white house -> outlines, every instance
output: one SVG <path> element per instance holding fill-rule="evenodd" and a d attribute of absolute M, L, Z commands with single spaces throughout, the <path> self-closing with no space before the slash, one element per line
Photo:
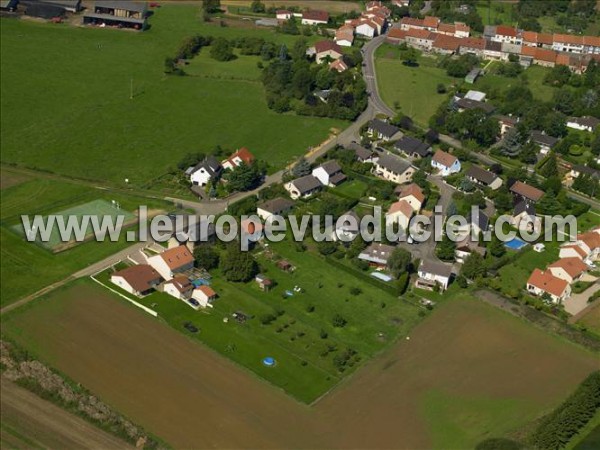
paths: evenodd
<path fill-rule="evenodd" d="M 319 180 L 321 184 L 325 186 L 334 187 L 338 185 L 344 181 L 346 177 L 343 173 L 341 168 L 337 161 L 331 160 L 324 163 L 316 168 L 312 170 L 312 175 Z"/>
<path fill-rule="evenodd" d="M 150 266 L 142 264 L 129 267 L 125 269 L 116 272 L 111 275 L 111 282 L 127 292 L 137 296 L 142 296 L 148 294 L 160 284 L 161 280 L 160 274 Z"/>
<path fill-rule="evenodd" d="M 448 288 L 452 274 L 452 267 L 441 262 L 429 261 L 423 260 L 418 270 L 418 279 L 416 285 L 417 287 L 427 289 L 432 289 L 437 285 L 441 290 L 445 290 Z"/>
<path fill-rule="evenodd" d="M 185 245 L 180 245 L 180 246 L 169 249 L 157 255 L 148 258 L 147 260 L 148 264 L 158 272 L 164 280 L 170 280 L 177 275 L 193 268 L 194 266 L 194 259 L 192 254 Z"/>
<path fill-rule="evenodd" d="M 329 15 L 326 11 L 314 10 L 310 10 L 302 13 L 302 18 L 301 23 L 304 25 L 312 25 L 327 24 L 329 20 Z"/>
<path fill-rule="evenodd" d="M 282 216 L 286 214 L 293 208 L 294 204 L 292 201 L 279 197 L 274 199 L 265 201 L 257 206 L 257 215 L 262 219 L 266 221 L 270 220 L 274 216 Z"/>
<path fill-rule="evenodd" d="M 335 38 L 335 42 L 340 46 L 351 47 L 354 41 L 354 27 L 347 25 L 342 25 L 336 32 Z"/>
<path fill-rule="evenodd" d="M 180 275 L 164 283 L 163 288 L 164 292 L 178 299 L 183 300 L 187 300 L 191 298 L 194 287 L 187 277 L 182 275 Z"/>
<path fill-rule="evenodd" d="M 482 186 L 487 187 L 493 190 L 499 189 L 503 183 L 502 179 L 494 173 L 473 164 L 467 171 L 465 175 L 468 179 Z"/>
<path fill-rule="evenodd" d="M 456 173 L 460 172 L 461 168 L 461 164 L 459 160 L 454 156 L 442 150 L 438 150 L 434 155 L 431 161 L 431 166 L 439 171 L 442 176 L 447 176 Z"/>
<path fill-rule="evenodd" d="M 515 205 L 512 217 L 510 223 L 516 228 L 521 231 L 530 232 L 540 232 L 542 224 L 541 219 L 537 217 L 534 205 L 523 200 Z"/>
<path fill-rule="evenodd" d="M 364 37 L 371 38 L 377 36 L 378 28 L 377 24 L 370 20 L 364 20 L 359 23 L 356 27 L 356 34 Z"/>
<path fill-rule="evenodd" d="M 409 226 L 410 220 L 414 212 L 412 206 L 405 200 L 400 200 L 393 203 L 390 207 L 386 214 L 386 225 L 395 223 L 399 225 L 404 231 L 408 230 Z"/>
<path fill-rule="evenodd" d="M 217 298 L 217 294 L 212 288 L 208 286 L 203 285 L 194 289 L 191 297 L 198 302 L 200 306 L 205 308 L 208 307 L 213 307 L 212 302 Z"/>
<path fill-rule="evenodd" d="M 292 181 L 285 184 L 284 187 L 289 193 L 291 198 L 295 200 L 299 198 L 307 198 L 311 196 L 322 189 L 322 184 L 316 177 L 311 174 Z"/>
<path fill-rule="evenodd" d="M 532 294 L 538 296 L 548 295 L 553 303 L 561 303 L 571 296 L 571 289 L 569 283 L 566 281 L 556 277 L 549 271 L 543 271 L 536 268 L 533 271 L 527 282 L 526 287 L 527 291 Z"/>
<path fill-rule="evenodd" d="M 277 10 L 276 13 L 276 18 L 279 20 L 288 20 L 292 18 L 293 14 L 291 11 L 285 10 Z"/>
<path fill-rule="evenodd" d="M 422 207 L 425 200 L 425 196 L 421 188 L 415 183 L 412 183 L 406 186 L 398 186 L 394 192 L 398 194 L 398 200 L 402 200 L 407 202 L 412 208 L 414 212 L 418 212 Z"/>
<path fill-rule="evenodd" d="M 209 157 L 192 168 L 186 172 L 190 176 L 190 180 L 193 185 L 203 186 L 202 187 L 206 186 L 213 177 L 217 176 L 222 171 L 222 167 L 218 161 L 210 155 Z"/>
<path fill-rule="evenodd" d="M 463 264 L 468 257 L 474 253 L 478 253 L 484 258 L 486 253 L 486 248 L 479 245 L 479 241 L 470 238 L 472 237 L 468 236 L 456 243 L 455 256 L 455 261 L 458 263 Z"/>
<path fill-rule="evenodd" d="M 566 281 L 570 284 L 580 279 L 583 274 L 587 271 L 588 267 L 582 260 L 576 257 L 569 258 L 562 258 L 551 264 L 547 268 L 552 274 L 554 276 Z"/>
<path fill-rule="evenodd" d="M 545 134 L 545 132 L 537 130 L 533 130 L 530 134 L 529 141 L 534 143 L 540 147 L 540 154 L 545 155 L 558 143 L 559 139 L 549 135 Z"/>
<path fill-rule="evenodd" d="M 600 120 L 594 117 L 590 116 L 584 116 L 582 117 L 569 117 L 567 120 L 566 126 L 573 129 L 582 130 L 590 132 L 593 132 L 596 127 L 600 124 Z"/>
<path fill-rule="evenodd" d="M 227 170 L 231 170 L 239 166 L 243 163 L 246 165 L 251 165 L 255 159 L 253 155 L 246 147 L 242 147 L 228 158 L 221 162 L 223 169 Z"/>
<path fill-rule="evenodd" d="M 370 266 L 378 267 L 382 268 L 387 266 L 387 262 L 395 247 L 385 244 L 374 242 L 367 247 L 359 254 L 358 259 L 368 262 Z"/>
<path fill-rule="evenodd" d="M 373 172 L 377 176 L 397 184 L 401 184 L 410 182 L 416 170 L 409 162 L 391 154 L 384 154 L 379 157 L 379 159 L 375 162 Z"/>

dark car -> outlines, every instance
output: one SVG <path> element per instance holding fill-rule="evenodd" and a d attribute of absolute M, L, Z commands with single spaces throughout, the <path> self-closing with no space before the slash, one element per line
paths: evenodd
<path fill-rule="evenodd" d="M 199 302 L 197 300 L 193 299 L 189 299 L 188 302 L 192 305 L 196 307 L 200 306 Z"/>
<path fill-rule="evenodd" d="M 185 322 L 183 325 L 185 329 L 192 333 L 196 333 L 200 330 L 197 327 L 190 322 Z"/>

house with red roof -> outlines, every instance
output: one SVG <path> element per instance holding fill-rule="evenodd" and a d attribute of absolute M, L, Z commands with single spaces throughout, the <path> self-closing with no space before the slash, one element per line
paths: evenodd
<path fill-rule="evenodd" d="M 228 158 L 221 162 L 223 169 L 228 169 L 232 170 L 239 166 L 243 163 L 246 165 L 250 165 L 254 162 L 255 158 L 253 154 L 245 147 L 242 147 Z"/>
<path fill-rule="evenodd" d="M 427 51 L 431 50 L 432 46 L 437 34 L 429 31 L 425 29 L 411 28 L 406 33 L 406 42 L 411 46 Z"/>
<path fill-rule="evenodd" d="M 517 28 L 509 26 L 503 25 L 498 25 L 495 30 L 495 34 L 491 38 L 493 41 L 520 45 L 522 43 L 522 39 L 521 34 Z"/>
<path fill-rule="evenodd" d="M 461 168 L 461 164 L 459 159 L 449 153 L 442 150 L 438 150 L 434 155 L 431 161 L 431 166 L 435 169 L 439 170 L 440 176 L 447 176 L 451 174 L 460 172 Z"/>
<path fill-rule="evenodd" d="M 197 301 L 200 307 L 213 307 L 213 301 L 217 298 L 217 294 L 210 286 L 202 285 L 195 288 L 192 293 L 191 298 Z"/>
<path fill-rule="evenodd" d="M 148 264 L 158 272 L 164 280 L 170 280 L 174 277 L 194 267 L 194 259 L 192 254 L 188 248 L 184 245 L 182 245 L 166 250 L 158 255 L 152 256 L 147 259 Z"/>
<path fill-rule="evenodd" d="M 410 220 L 412 216 L 414 211 L 412 206 L 405 200 L 400 200 L 392 204 L 386 214 L 386 224 L 398 224 L 402 229 L 407 230 L 409 226 Z"/>
<path fill-rule="evenodd" d="M 561 303 L 570 297 L 571 293 L 571 289 L 569 283 L 562 279 L 556 277 L 549 271 L 543 271 L 538 268 L 534 269 L 527 282 L 526 287 L 527 291 L 532 294 L 538 296 L 548 295 L 553 303 Z"/>
<path fill-rule="evenodd" d="M 588 270 L 588 266 L 580 259 L 576 257 L 572 257 L 568 258 L 562 258 L 551 264 L 547 268 L 552 274 L 554 276 L 566 281 L 570 284 L 579 280 L 584 273 Z"/>
<path fill-rule="evenodd" d="M 398 201 L 406 201 L 412 208 L 414 212 L 418 212 L 421 208 L 425 200 L 425 196 L 421 188 L 415 183 L 410 184 L 405 186 L 398 186 L 394 192 L 398 194 Z"/>
<path fill-rule="evenodd" d="M 342 46 L 351 47 L 354 41 L 354 26 L 349 24 L 345 24 L 339 28 L 336 32 L 334 40 L 338 45 Z"/>
<path fill-rule="evenodd" d="M 461 39 L 452 35 L 438 34 L 432 44 L 432 50 L 437 53 L 445 55 L 451 55 L 457 53 L 461 43 Z"/>
<path fill-rule="evenodd" d="M 397 45 L 405 41 L 407 31 L 399 28 L 392 28 L 388 33 L 386 37 L 386 42 Z"/>
<path fill-rule="evenodd" d="M 329 13 L 325 11 L 317 10 L 310 10 L 302 13 L 302 18 L 301 23 L 304 25 L 312 25 L 327 24 L 329 20 Z"/>
<path fill-rule="evenodd" d="M 324 40 L 316 43 L 314 47 L 315 49 L 316 61 L 319 65 L 328 59 L 335 60 L 340 59 L 343 55 L 343 51 L 341 47 L 335 42 L 331 40 Z"/>

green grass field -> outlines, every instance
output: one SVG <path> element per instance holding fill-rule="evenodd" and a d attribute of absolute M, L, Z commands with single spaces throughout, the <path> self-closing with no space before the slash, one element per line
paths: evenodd
<path fill-rule="evenodd" d="M 493 62 L 488 68 L 488 73 L 484 76 L 478 78 L 474 85 L 474 89 L 480 90 L 488 93 L 493 89 L 497 90 L 500 95 L 505 92 L 512 86 L 522 85 L 521 78 L 508 78 L 494 73 L 494 68 L 499 63 Z M 543 84 L 544 78 L 550 69 L 534 65 L 525 70 L 525 74 L 527 75 L 528 83 L 527 87 L 531 90 L 534 97 L 539 100 L 544 101 L 550 101 L 556 89 L 548 85 Z"/>
<path fill-rule="evenodd" d="M 496 0 L 489 2 L 485 0 L 477 3 L 476 9 L 481 18 L 484 25 L 493 25 L 500 23 L 507 25 L 515 24 L 514 17 L 512 13 L 512 9 L 515 5 L 512 3 L 504 1 L 498 1 Z"/>
<path fill-rule="evenodd" d="M 10 228 L 19 222 L 19 215 L 48 214 L 101 198 L 109 201 L 116 198 L 124 210 L 133 211 L 139 204 L 145 204 L 150 208 L 168 209 L 169 205 L 161 201 L 149 201 L 141 198 L 117 195 L 70 183 L 44 179 L 30 179 L 2 190 L 0 238 L 1 258 L 0 272 L 2 281 L 0 300 L 2 306 L 9 304 L 48 285 L 65 278 L 75 272 L 124 248 L 129 245 L 123 238 L 118 242 L 86 242 L 66 251 L 54 254 L 38 245 L 26 242 L 23 238 Z"/>
<path fill-rule="evenodd" d="M 183 331 L 182 324 L 187 321 L 192 322 L 202 330 L 194 337 L 278 386 L 301 401 L 310 403 L 336 385 L 339 381 L 400 336 L 405 335 L 418 321 L 418 307 L 407 303 L 376 287 L 365 283 L 328 264 L 319 256 L 310 251 L 297 253 L 289 242 L 270 245 L 276 253 L 292 262 L 298 269 L 291 274 L 277 269 L 274 261 L 258 255 L 261 271 L 278 284 L 269 292 L 262 292 L 254 281 L 245 284 L 230 283 L 223 279 L 217 270 L 211 271 L 212 279 L 211 285 L 219 295 L 213 309 L 197 312 L 183 302 L 163 293 L 155 293 L 137 301 L 156 310 L 173 328 Z M 343 372 L 338 371 L 334 363 L 335 358 L 347 350 L 352 349 L 357 353 Z M 273 371 L 263 366 L 262 359 L 267 356 L 273 356 L 284 369 Z M 230 315 L 238 310 L 254 317 L 243 324 L 238 324 Z M 342 328 L 332 326 L 332 318 L 337 312 L 347 320 L 347 325 Z M 269 325 L 261 325 L 260 316 L 271 313 L 278 317 Z M 293 291 L 297 285 L 306 292 L 297 292 L 291 297 L 284 298 L 285 291 Z M 100 280 L 114 287 L 109 281 L 109 276 L 106 272 L 98 276 Z M 361 291 L 357 296 L 350 292 L 353 287 L 359 287 Z M 229 319 L 228 323 L 222 322 L 225 317 Z M 321 332 L 328 333 L 324 339 Z M 285 311 L 280 316 L 276 311 Z"/>
<path fill-rule="evenodd" d="M 190 66 L 190 71 L 199 76 L 167 77 L 163 74 L 163 58 L 173 54 L 183 38 L 195 33 L 232 38 L 240 36 L 259 36 L 291 46 L 297 37 L 275 34 L 273 30 L 249 28 L 225 27 L 200 22 L 198 6 L 162 6 L 150 19 L 151 29 L 141 34 L 109 29 L 94 29 L 2 19 L 1 35 L 2 69 L 1 89 L 2 161 L 43 169 L 66 175 L 123 184 L 126 177 L 135 186 L 140 186 L 176 166 L 180 158 L 188 152 L 210 151 L 217 145 L 233 150 L 245 145 L 260 159 L 278 168 L 325 139 L 333 128 L 344 128 L 344 121 L 277 114 L 267 109 L 262 85 L 257 79 L 256 58 L 242 57 L 232 62 L 218 63 L 206 57 L 207 49 Z M 242 72 L 244 80 L 226 79 Z M 132 80 L 134 97 L 130 99 Z"/>
<path fill-rule="evenodd" d="M 412 117 L 420 126 L 426 126 L 429 119 L 446 98 L 446 94 L 440 94 L 436 92 L 437 85 L 441 83 L 447 86 L 462 80 L 449 77 L 444 70 L 435 66 L 436 59 L 428 57 L 419 57 L 419 67 L 406 67 L 398 57 L 398 49 L 390 45 L 383 45 L 376 52 L 376 67 L 379 90 L 384 101 L 392 108 L 396 102 L 401 106 L 402 113 Z"/>

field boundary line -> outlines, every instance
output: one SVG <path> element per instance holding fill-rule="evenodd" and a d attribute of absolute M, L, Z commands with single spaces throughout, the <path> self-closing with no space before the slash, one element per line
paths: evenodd
<path fill-rule="evenodd" d="M 158 313 L 155 311 L 141 304 L 119 292 L 106 285 L 92 276 L 89 277 L 97 283 L 110 291 L 126 300 L 154 317 L 158 317 Z"/>

